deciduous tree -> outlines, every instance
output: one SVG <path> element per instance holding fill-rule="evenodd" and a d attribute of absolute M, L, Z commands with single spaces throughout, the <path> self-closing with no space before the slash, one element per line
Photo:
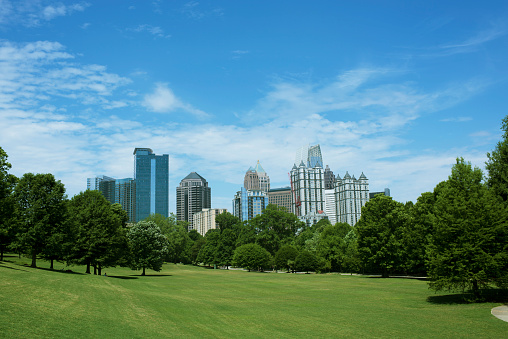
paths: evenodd
<path fill-rule="evenodd" d="M 14 240 L 15 230 L 14 226 L 16 222 L 13 220 L 14 212 L 14 200 L 12 194 L 11 194 L 15 186 L 17 179 L 14 175 L 7 173 L 11 167 L 11 165 L 7 160 L 8 157 L 6 152 L 0 147 L 0 261 L 4 260 L 3 259 L 4 252 L 9 244 Z"/>
<path fill-rule="evenodd" d="M 137 270 L 142 269 L 142 276 L 145 276 L 145 269 L 148 268 L 158 272 L 161 270 L 164 256 L 167 251 L 167 239 L 162 233 L 160 229 L 154 222 L 146 221 L 140 221 L 129 228 L 127 235 L 129 242 L 130 253 L 132 259 L 131 264 L 131 268 Z"/>
<path fill-rule="evenodd" d="M 271 256 L 269 252 L 258 244 L 247 244 L 239 247 L 235 250 L 234 254 L 233 261 L 236 266 L 242 267 L 248 269 L 248 271 L 255 270 L 263 269 L 269 267 L 271 263 Z"/>

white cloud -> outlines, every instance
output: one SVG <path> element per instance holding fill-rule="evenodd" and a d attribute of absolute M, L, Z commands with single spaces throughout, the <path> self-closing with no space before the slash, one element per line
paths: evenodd
<path fill-rule="evenodd" d="M 82 2 L 69 4 L 65 4 L 55 1 L 43 1 L 21 0 L 9 1 L 11 0 L 0 0 L 0 24 L 7 25 L 15 25 L 20 24 L 24 26 L 31 27 L 39 26 L 45 21 L 49 21 L 61 16 L 66 16 L 71 15 L 76 12 L 81 12 L 91 5 L 86 2 Z"/>
<path fill-rule="evenodd" d="M 168 113 L 180 110 L 180 111 L 184 111 L 192 114 L 199 118 L 207 118 L 208 114 L 198 109 L 187 103 L 185 103 L 178 99 L 168 85 L 163 83 L 157 83 L 153 93 L 147 94 L 145 95 L 143 105 L 149 110 L 153 112 L 160 113 Z"/>
<path fill-rule="evenodd" d="M 163 29 L 162 28 L 158 26 L 154 26 L 147 24 L 142 24 L 144 25 L 140 25 L 135 28 L 131 29 L 127 29 L 127 30 L 135 32 L 147 32 L 152 35 L 156 37 L 165 38 L 169 38 L 172 36 L 168 34 L 165 34 Z"/>

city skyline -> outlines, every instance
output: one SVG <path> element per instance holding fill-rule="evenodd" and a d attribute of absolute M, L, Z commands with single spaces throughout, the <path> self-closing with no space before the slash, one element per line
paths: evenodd
<path fill-rule="evenodd" d="M 324 163 L 338 176 L 364 172 L 374 193 L 389 187 L 393 198 L 399 202 L 413 201 L 447 178 L 458 156 L 483 169 L 489 153 L 501 138 L 501 120 L 507 113 L 508 61 L 505 56 L 508 39 L 508 3 L 502 1 L 430 3 L 426 2 L 350 3 L 323 1 L 317 4 L 304 1 L 240 3 L 224 1 L 132 1 L 112 4 L 99 1 L 4 0 L 0 9 L 0 142 L 13 166 L 10 172 L 18 177 L 28 172 L 51 173 L 65 184 L 69 198 L 85 189 L 85 179 L 103 175 L 119 178 L 132 178 L 132 148 L 149 146 L 159 154 L 170 154 L 170 212 L 176 213 L 176 188 L 181 178 L 195 170 L 205 177 L 214 190 L 211 208 L 231 208 L 231 199 L 243 182 L 245 171 L 258 160 L 269 175 L 272 188 L 289 186 L 288 173 L 293 166 L 295 150 L 305 144 L 320 144 Z"/>

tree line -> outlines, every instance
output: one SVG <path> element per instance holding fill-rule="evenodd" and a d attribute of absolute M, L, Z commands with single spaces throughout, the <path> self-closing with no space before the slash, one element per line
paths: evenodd
<path fill-rule="evenodd" d="M 119 265 L 128 266 L 134 269 L 161 269 L 162 261 L 218 267 L 240 266 L 250 270 L 276 269 L 291 272 L 299 271 L 368 273 L 379 274 L 385 277 L 395 274 L 425 276 L 429 278 L 429 287 L 435 290 L 470 290 L 477 298 L 481 290 L 493 286 L 506 289 L 508 284 L 508 116 L 502 122 L 503 136 L 492 153 L 488 153 L 486 167 L 488 175 L 462 158 L 458 158 L 448 179 L 438 184 L 432 192 L 422 193 L 415 203 L 401 203 L 381 194 L 372 199 L 363 207 L 361 218 L 354 227 L 344 223 L 331 224 L 327 219 L 308 227 L 293 214 L 278 206 L 270 205 L 259 215 L 249 221 L 242 221 L 227 212 L 215 217 L 218 228 L 208 231 L 204 237 L 194 230 L 188 231 L 188 223 L 176 220 L 174 214 L 167 217 L 155 214 L 134 225 L 127 225 L 127 215 L 118 204 L 109 204 L 99 191 L 85 191 L 67 200 L 63 184 L 50 174 L 26 174 L 19 179 L 7 172 L 11 166 L 4 151 L 0 148 L 0 258 L 7 249 L 31 256 L 34 268 L 38 257 L 46 259 L 86 265 L 88 274 L 93 267 L 95 273 L 100 274 L 103 268 Z"/>

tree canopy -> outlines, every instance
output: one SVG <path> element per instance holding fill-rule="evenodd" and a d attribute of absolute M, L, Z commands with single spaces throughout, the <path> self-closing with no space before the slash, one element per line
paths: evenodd
<path fill-rule="evenodd" d="M 158 272 L 161 270 L 164 256 L 168 250 L 167 245 L 167 239 L 162 233 L 160 229 L 154 222 L 148 221 L 140 221 L 129 228 L 127 235 L 129 242 L 129 246 L 131 257 L 131 268 L 138 270 L 142 268 L 142 276 L 145 276 L 145 269 L 148 268 Z"/>

